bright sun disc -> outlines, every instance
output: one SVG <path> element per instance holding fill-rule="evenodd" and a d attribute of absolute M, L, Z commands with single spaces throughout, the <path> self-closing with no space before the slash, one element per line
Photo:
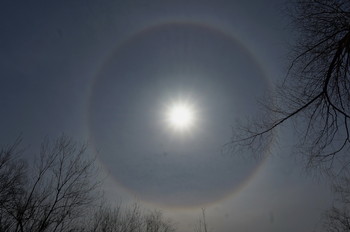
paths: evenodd
<path fill-rule="evenodd" d="M 192 108 L 189 106 L 185 104 L 175 104 L 169 109 L 168 114 L 168 119 L 170 124 L 176 129 L 182 130 L 187 129 L 193 124 L 194 117 L 194 113 Z"/>

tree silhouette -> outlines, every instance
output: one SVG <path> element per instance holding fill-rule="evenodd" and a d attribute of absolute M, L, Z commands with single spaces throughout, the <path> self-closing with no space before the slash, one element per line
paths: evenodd
<path fill-rule="evenodd" d="M 245 147 L 257 152 L 267 149 L 269 144 L 273 141 L 277 133 L 277 129 L 291 120 L 294 122 L 294 128 L 298 135 L 299 140 L 297 146 L 300 153 L 306 155 L 308 165 L 327 168 L 327 170 L 342 169 L 337 165 L 347 166 L 350 160 L 348 153 L 350 146 L 350 78 L 349 72 L 350 64 L 350 0 L 296 0 L 291 3 L 288 11 L 292 17 L 295 35 L 298 37 L 291 53 L 292 61 L 286 77 L 282 83 L 277 84 L 269 100 L 263 102 L 264 112 L 255 119 L 243 125 L 239 125 L 230 144 L 230 148 Z"/>
<path fill-rule="evenodd" d="M 8 231 L 16 225 L 14 218 L 9 214 L 9 210 L 16 205 L 16 198 L 17 200 L 22 193 L 23 195 L 24 189 L 26 167 L 25 163 L 20 160 L 16 157 L 16 148 L 21 140 L 17 140 L 13 145 L 5 148 L 1 149 L 0 154 L 0 231 Z"/>
<path fill-rule="evenodd" d="M 81 227 L 80 231 L 89 232 L 174 232 L 175 228 L 171 222 L 163 218 L 162 214 L 158 211 L 144 212 L 137 203 L 129 206 L 123 207 L 120 204 L 115 207 L 101 205 L 95 212 L 91 219 L 90 219 Z"/>
<path fill-rule="evenodd" d="M 337 179 L 337 180 L 334 184 L 334 190 L 336 197 L 334 204 L 329 210 L 325 212 L 323 219 L 323 224 L 326 231 L 331 232 L 346 231 L 350 231 L 350 210 L 349 212 L 350 206 L 350 177 L 342 177 Z"/>
<path fill-rule="evenodd" d="M 129 232 L 174 232 L 175 228 L 171 221 L 164 219 L 160 211 L 143 211 L 138 204 L 125 207 L 118 205 L 114 207 L 102 205 L 96 207 L 96 202 L 101 200 L 97 191 L 99 186 L 98 173 L 94 166 L 94 160 L 87 155 L 85 145 L 79 145 L 70 138 L 65 136 L 61 136 L 52 143 L 48 140 L 43 142 L 36 162 L 25 162 L 21 157 L 25 151 L 19 149 L 21 141 L 19 138 L 13 145 L 0 149 L 0 232 L 56 232 Z"/>
<path fill-rule="evenodd" d="M 22 232 L 29 231 L 39 232 L 44 231 L 71 231 L 76 227 L 79 220 L 89 208 L 91 204 L 95 199 L 94 191 L 97 185 L 93 178 L 95 174 L 93 166 L 93 160 L 89 160 L 84 156 L 86 149 L 85 145 L 80 146 L 67 137 L 61 135 L 53 144 L 48 141 L 42 143 L 38 160 L 34 165 L 30 165 L 25 169 L 27 165 L 16 156 L 16 148 L 18 148 L 19 142 L 0 152 L 0 230 L 5 232 L 8 231 L 18 231 Z"/>
<path fill-rule="evenodd" d="M 205 208 L 201 208 L 202 214 L 202 218 L 198 220 L 198 223 L 195 228 L 195 232 L 208 232 L 208 228 L 206 220 L 206 212 L 205 214 L 206 209 Z"/>
<path fill-rule="evenodd" d="M 326 212 L 324 222 L 324 227 L 327 232 L 346 232 L 350 231 L 350 216 L 349 211 L 345 208 L 340 208 L 332 207 L 331 209 Z"/>

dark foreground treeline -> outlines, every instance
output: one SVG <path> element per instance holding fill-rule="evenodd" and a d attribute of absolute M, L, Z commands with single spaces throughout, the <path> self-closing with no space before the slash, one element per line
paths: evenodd
<path fill-rule="evenodd" d="M 173 223 L 163 218 L 159 211 L 144 211 L 136 204 L 128 206 L 117 205 L 113 207 L 102 200 L 99 188 L 98 173 L 94 165 L 94 160 L 87 157 L 85 145 L 79 145 L 66 136 L 61 136 L 55 142 L 44 141 L 41 146 L 40 152 L 32 162 L 25 161 L 21 156 L 24 151 L 20 149 L 20 140 L 10 146 L 5 147 L 0 150 L 0 232 L 42 232 L 47 231 L 74 232 L 78 231 L 99 232 L 169 232 L 176 231 Z"/>
<path fill-rule="evenodd" d="M 102 198 L 99 179 L 99 173 L 93 158 L 87 154 L 85 145 L 79 145 L 71 139 L 65 136 L 61 136 L 52 142 L 47 140 L 43 142 L 38 155 L 31 155 L 32 160 L 24 160 L 24 154 L 25 150 L 21 149 L 20 139 L 12 145 L 0 149 L 0 232 L 129 232 L 175 232 L 176 228 L 173 222 L 163 217 L 161 212 L 156 210 L 152 211 L 142 209 L 138 204 L 114 206 Z M 350 212 L 348 207 L 350 200 L 350 178 L 342 178 L 334 190 L 338 196 L 336 204 L 323 214 L 323 231 L 331 232 L 350 231 Z M 202 209 L 201 219 L 196 223 L 195 232 L 207 232 L 213 230 L 208 230 L 205 215 L 205 209 Z"/>

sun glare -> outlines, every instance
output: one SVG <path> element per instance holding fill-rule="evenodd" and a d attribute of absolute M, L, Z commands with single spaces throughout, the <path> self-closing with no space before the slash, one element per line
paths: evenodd
<path fill-rule="evenodd" d="M 192 126 L 194 119 L 194 112 L 192 108 L 188 105 L 183 103 L 178 103 L 169 108 L 168 113 L 168 120 L 171 126 L 176 129 L 179 130 L 184 130 L 188 129 Z"/>

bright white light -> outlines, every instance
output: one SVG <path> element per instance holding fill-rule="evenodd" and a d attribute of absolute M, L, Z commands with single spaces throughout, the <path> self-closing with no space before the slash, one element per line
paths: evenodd
<path fill-rule="evenodd" d="M 168 113 L 168 120 L 172 127 L 178 130 L 183 130 L 188 129 L 192 126 L 194 119 L 194 112 L 192 108 L 188 105 L 183 103 L 177 103 L 179 104 L 175 104 L 169 108 Z"/>

